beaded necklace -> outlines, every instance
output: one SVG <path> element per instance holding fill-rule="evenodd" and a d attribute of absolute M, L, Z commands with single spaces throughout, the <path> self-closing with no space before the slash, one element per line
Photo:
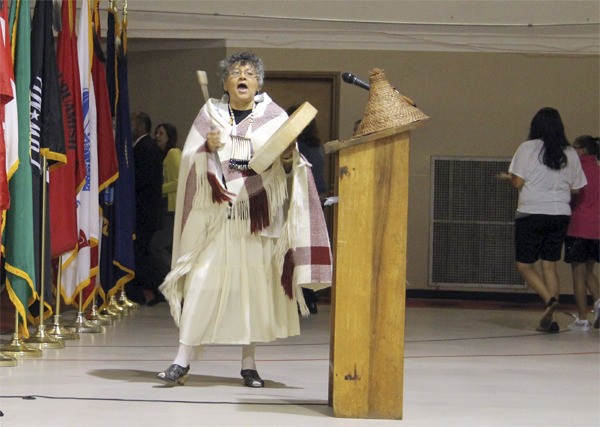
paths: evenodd
<path fill-rule="evenodd" d="M 249 122 L 248 129 L 245 136 L 241 136 L 237 135 L 237 127 L 236 116 L 229 103 L 228 107 L 230 115 L 230 124 L 232 127 L 231 133 L 232 149 L 232 153 L 229 162 L 229 168 L 240 171 L 247 171 L 249 168 L 249 162 L 253 155 L 253 151 L 250 136 L 252 132 L 252 126 L 254 115 L 255 103 L 249 115 L 244 111 L 236 110 L 241 123 L 249 116 Z"/>

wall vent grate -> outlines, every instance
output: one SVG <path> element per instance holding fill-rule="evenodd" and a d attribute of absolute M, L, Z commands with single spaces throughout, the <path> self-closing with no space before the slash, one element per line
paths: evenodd
<path fill-rule="evenodd" d="M 525 289 L 526 287 L 515 267 L 514 254 L 514 213 L 516 208 L 518 195 L 516 191 L 505 182 L 497 180 L 496 175 L 507 170 L 511 159 L 443 157 L 432 156 L 432 181 L 430 222 L 429 287 L 460 287 Z"/>

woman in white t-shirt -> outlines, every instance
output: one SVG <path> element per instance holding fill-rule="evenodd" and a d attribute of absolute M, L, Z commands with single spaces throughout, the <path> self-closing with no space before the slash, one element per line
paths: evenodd
<path fill-rule="evenodd" d="M 515 252 L 516 266 L 522 277 L 539 295 L 545 303 L 546 308 L 537 330 L 541 332 L 559 332 L 559 325 L 554 319 L 554 313 L 558 307 L 559 283 L 555 263 L 560 259 L 562 246 L 570 220 L 571 210 L 570 205 L 571 193 L 575 193 L 587 183 L 577 154 L 567 141 L 559 112 L 555 109 L 547 107 L 538 111 L 532 120 L 528 140 L 521 144 L 514 155 L 507 174 L 501 174 L 500 178 L 510 181 L 511 185 L 520 190 L 515 220 Z M 537 272 L 533 264 L 540 259 L 542 274 Z"/>

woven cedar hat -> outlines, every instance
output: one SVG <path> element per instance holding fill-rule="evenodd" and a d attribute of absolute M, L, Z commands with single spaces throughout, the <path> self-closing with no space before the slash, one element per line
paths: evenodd
<path fill-rule="evenodd" d="M 382 69 L 373 69 L 369 75 L 370 86 L 369 98 L 366 107 L 363 119 L 353 135 L 353 137 L 358 137 L 386 129 L 405 125 L 430 118 L 419 110 L 410 99 L 402 95 L 390 85 Z"/>

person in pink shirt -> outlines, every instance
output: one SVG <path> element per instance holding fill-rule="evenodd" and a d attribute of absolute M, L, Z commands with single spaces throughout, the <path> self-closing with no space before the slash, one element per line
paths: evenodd
<path fill-rule="evenodd" d="M 599 328 L 600 303 L 600 290 L 599 279 L 594 273 L 595 264 L 600 262 L 600 168 L 597 161 L 600 159 L 599 138 L 587 135 L 576 138 L 572 145 L 578 153 L 582 167 L 588 183 L 578 194 L 573 195 L 571 203 L 572 209 L 571 220 L 564 243 L 565 249 L 564 261 L 571 264 L 573 280 L 574 295 L 578 313 L 578 317 L 568 328 L 572 330 L 586 331 L 590 329 L 590 323 L 587 319 L 587 306 L 588 290 L 592 297 L 594 302 L 594 313 L 593 328 Z"/>

